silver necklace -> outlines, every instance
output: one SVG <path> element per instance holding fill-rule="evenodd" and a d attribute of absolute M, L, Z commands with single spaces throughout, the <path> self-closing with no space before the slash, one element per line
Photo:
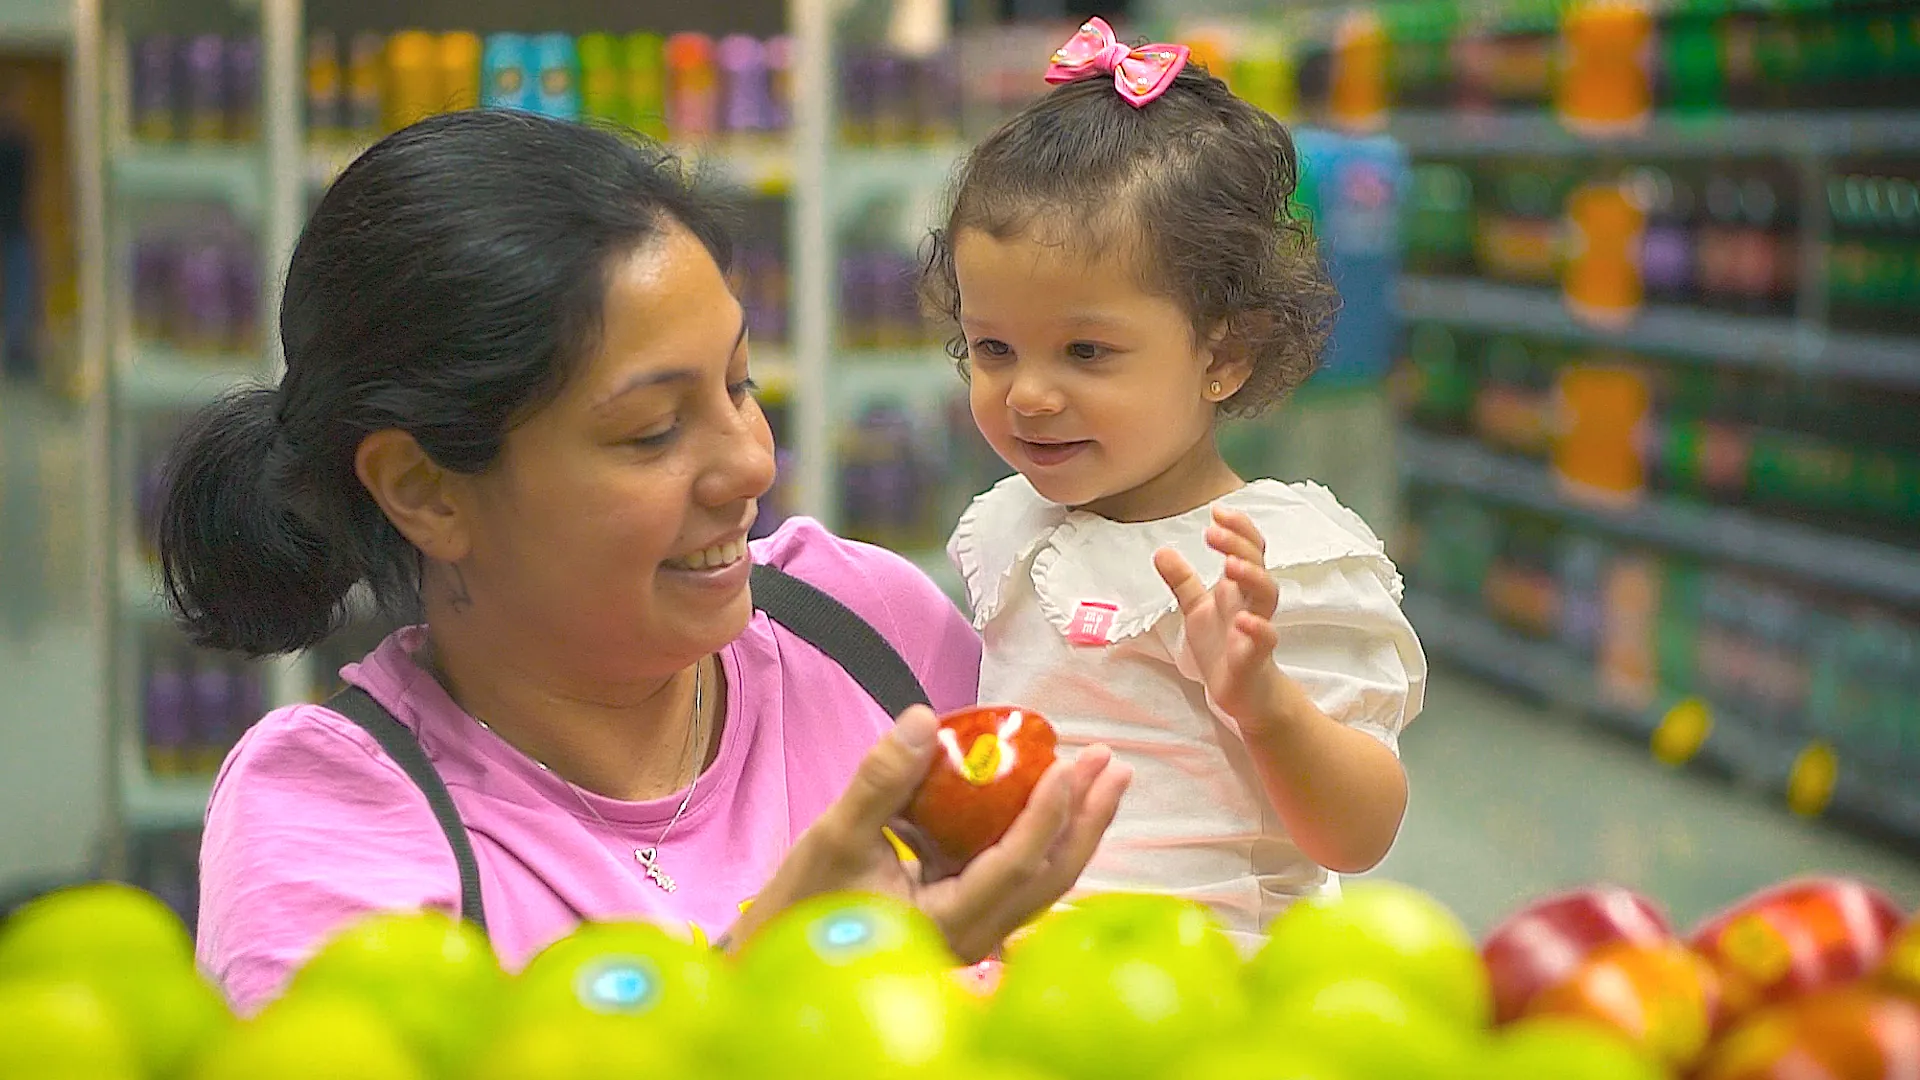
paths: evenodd
<path fill-rule="evenodd" d="M 634 848 L 634 857 L 643 870 L 646 878 L 664 892 L 671 893 L 677 891 L 677 881 L 659 864 L 658 853 L 689 806 L 700 776 L 700 762 L 696 759 L 693 764 L 693 775 L 686 792 L 669 821 L 653 845 Z M 688 747 L 683 757 L 695 755 L 704 741 L 704 672 L 705 660 L 696 665 L 694 695 Z M 595 808 L 576 785 L 555 773 L 546 763 L 526 755 L 538 768 L 559 780 L 597 821 L 610 832 L 618 832 Z M 476 716 L 474 721 L 490 732 L 494 730 L 483 720 Z"/>

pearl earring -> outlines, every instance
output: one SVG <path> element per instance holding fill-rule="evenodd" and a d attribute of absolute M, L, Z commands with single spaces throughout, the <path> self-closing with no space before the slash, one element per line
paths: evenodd
<path fill-rule="evenodd" d="M 1219 398 L 1222 394 L 1222 382 L 1215 380 L 1210 383 L 1209 390 L 1209 395 L 1214 398 Z"/>

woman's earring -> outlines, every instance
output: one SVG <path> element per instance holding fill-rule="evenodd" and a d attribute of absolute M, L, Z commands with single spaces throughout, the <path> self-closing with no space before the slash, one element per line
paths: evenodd
<path fill-rule="evenodd" d="M 1209 390 L 1210 397 L 1217 399 L 1222 395 L 1222 382 L 1215 380 L 1210 383 Z"/>

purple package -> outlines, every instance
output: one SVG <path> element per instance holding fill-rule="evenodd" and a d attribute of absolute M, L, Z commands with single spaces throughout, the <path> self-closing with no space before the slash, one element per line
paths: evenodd
<path fill-rule="evenodd" d="M 769 84 L 764 45 L 757 39 L 745 34 L 733 34 L 722 38 L 717 45 L 717 64 L 722 82 L 721 129 L 730 133 L 758 132 L 767 128 Z"/>
<path fill-rule="evenodd" d="M 862 427 L 878 457 L 870 462 L 866 477 L 868 495 L 877 511 L 884 538 L 891 543 L 911 546 L 923 521 L 921 510 L 923 478 L 911 417 L 900 407 L 890 404 L 873 407 L 862 419 Z"/>
<path fill-rule="evenodd" d="M 244 668 L 236 677 L 228 726 L 232 737 L 236 738 L 264 716 L 267 710 L 267 694 L 263 673 L 255 667 Z"/>
<path fill-rule="evenodd" d="M 958 137 L 960 126 L 960 81 L 957 48 L 950 46 L 917 63 L 915 75 L 915 135 L 921 142 L 934 143 L 950 141 Z"/>
<path fill-rule="evenodd" d="M 223 349 L 231 336 L 232 321 L 231 300 L 231 278 L 228 268 L 228 245 L 220 238 L 205 238 L 184 248 L 178 261 L 173 290 L 178 324 L 178 342 L 184 348 L 197 351 L 215 351 Z"/>
<path fill-rule="evenodd" d="M 839 345 L 843 348 L 864 348 L 870 345 L 867 331 L 871 324 L 865 304 L 869 294 L 864 284 L 864 263 L 858 255 L 848 254 L 841 257 L 838 270 L 839 291 L 838 302 L 840 316 Z"/>
<path fill-rule="evenodd" d="M 140 40 L 135 49 L 132 94 L 133 127 L 137 138 L 148 141 L 163 142 L 177 138 L 178 100 L 176 70 L 179 54 L 176 39 L 168 35 L 153 35 Z"/>
<path fill-rule="evenodd" d="M 240 37 L 230 41 L 227 51 L 226 113 L 228 137 L 236 141 L 250 141 L 258 137 L 261 100 L 261 41 L 254 37 Z"/>
<path fill-rule="evenodd" d="M 148 770 L 156 776 L 180 775 L 185 769 L 185 751 L 191 735 L 189 711 L 189 691 L 186 677 L 170 662 L 160 661 L 147 674 L 143 715 Z"/>
<path fill-rule="evenodd" d="M 908 142 L 912 135 L 913 121 L 913 104 L 910 92 L 910 76 L 908 63 L 901 57 L 883 53 L 873 58 L 869 78 L 869 90 L 872 112 L 872 138 L 877 144 L 890 145 Z"/>
<path fill-rule="evenodd" d="M 136 511 L 139 546 L 150 558 L 157 553 L 157 529 L 159 508 L 165 488 L 165 460 L 155 456 L 140 473 L 136 493 Z"/>
<path fill-rule="evenodd" d="M 175 250 L 168 237 L 158 231 L 151 231 L 137 239 L 132 246 L 132 310 L 136 335 L 151 341 L 165 340 L 169 335 L 173 305 L 170 292 L 174 275 Z"/>
<path fill-rule="evenodd" d="M 852 145 L 867 144 L 873 142 L 874 103 L 872 75 L 872 59 L 868 54 L 848 49 L 842 56 L 839 113 L 842 142 Z"/>
<path fill-rule="evenodd" d="M 221 141 L 226 133 L 227 41 L 217 33 L 194 36 L 187 42 L 184 53 L 185 84 L 184 91 L 185 133 L 189 140 L 206 142 Z"/>
<path fill-rule="evenodd" d="M 226 267 L 229 286 L 228 303 L 229 323 L 228 346 L 236 352 L 254 352 L 260 348 L 261 289 L 259 259 L 250 239 L 243 234 L 234 237 L 227 245 Z"/>
<path fill-rule="evenodd" d="M 766 125 L 769 130 L 784 133 L 790 128 L 792 115 L 792 84 L 793 44 L 790 36 L 780 35 L 767 40 L 765 44 L 765 57 L 768 76 L 768 113 Z"/>
<path fill-rule="evenodd" d="M 234 738 L 230 728 L 236 691 L 234 673 L 223 664 L 207 661 L 201 664 L 191 677 L 189 688 L 192 722 L 192 734 L 188 759 L 189 767 L 197 773 L 210 773 L 218 768 Z"/>
<path fill-rule="evenodd" d="M 783 343 L 787 341 L 790 300 L 786 265 L 776 252 L 766 251 L 762 253 L 764 262 L 756 279 L 756 287 L 759 291 L 758 304 L 764 332 L 763 340 L 769 343 Z"/>

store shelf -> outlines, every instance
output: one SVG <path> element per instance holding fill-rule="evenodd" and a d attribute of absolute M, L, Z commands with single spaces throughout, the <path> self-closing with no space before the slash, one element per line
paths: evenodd
<path fill-rule="evenodd" d="M 887 398 L 918 407 L 935 407 L 965 387 L 952 361 L 937 344 L 902 349 L 849 351 L 836 356 L 830 368 L 831 392 L 844 417 L 868 403 Z"/>
<path fill-rule="evenodd" d="M 1498 456 L 1469 441 L 1437 437 L 1407 428 L 1400 433 L 1402 470 L 1409 479 L 1473 492 L 1495 501 L 1561 517 L 1650 544 L 1693 552 L 1699 556 L 1745 564 L 1899 603 L 1920 604 L 1920 552 L 1773 519 L 1737 509 L 1697 503 L 1669 496 L 1649 495 L 1627 509 L 1614 509 L 1575 502 L 1563 494 L 1546 467 Z"/>
<path fill-rule="evenodd" d="M 245 145 L 140 144 L 127 142 L 109 154 L 108 170 L 115 193 L 127 199 L 154 201 L 214 200 L 226 203 L 242 220 L 257 220 L 263 200 L 263 169 L 258 148 Z"/>
<path fill-rule="evenodd" d="M 1515 634 L 1465 606 L 1414 588 L 1407 593 L 1402 606 L 1428 652 L 1485 678 L 1523 691 L 1592 719 L 1636 741 L 1650 740 L 1673 701 L 1648 709 L 1627 708 L 1607 701 L 1597 692 L 1591 665 L 1553 644 Z M 1698 752 L 1698 760 L 1717 767 L 1742 783 L 1769 792 L 1785 792 L 1809 743 L 1805 737 L 1759 729 L 1734 716 L 1717 716 Z M 1889 770 L 1851 767 L 1842 757 L 1828 811 L 1911 840 L 1920 840 L 1920 786 L 1900 782 Z"/>
<path fill-rule="evenodd" d="M 1579 322 L 1570 315 L 1556 292 L 1461 278 L 1409 276 L 1402 279 L 1399 291 L 1400 310 L 1406 318 L 1444 322 L 1491 331 L 1517 332 L 1705 360 L 1725 365 L 1789 370 L 1898 387 L 1920 388 L 1920 339 L 1821 331 L 1790 319 L 1732 315 L 1675 306 L 1653 305 L 1643 310 L 1631 326 L 1615 333 Z"/>
<path fill-rule="evenodd" d="M 244 380 L 257 376 L 263 364 L 259 357 L 239 354 L 204 356 L 186 353 L 162 346 L 140 345 L 130 349 L 131 361 L 120 373 L 117 390 L 122 407 L 132 411 L 190 409 L 203 405 Z"/>
<path fill-rule="evenodd" d="M 137 755 L 129 753 L 124 756 L 121 773 L 121 791 L 125 822 L 132 831 L 145 832 L 198 828 L 204 821 L 212 786 L 211 777 L 155 777 L 149 773 Z"/>
<path fill-rule="evenodd" d="M 765 140 L 746 142 L 726 142 L 701 146 L 683 146 L 678 149 L 695 171 L 721 183 L 742 187 L 762 194 L 781 195 L 790 189 L 794 177 L 791 148 L 782 141 Z M 325 188 L 372 143 L 309 146 L 306 159 L 306 179 L 310 187 Z"/>
<path fill-rule="evenodd" d="M 834 149 L 829 159 L 828 168 L 836 197 L 846 199 L 877 188 L 942 189 L 947 185 L 967 148 L 964 143 L 939 143 L 895 146 L 842 146 Z"/>
<path fill-rule="evenodd" d="M 1920 149 L 1920 111 L 1906 110 L 1867 111 L 1734 113 L 1694 118 L 1669 116 L 1654 118 L 1642 132 L 1603 139 L 1575 134 L 1547 113 L 1470 115 L 1457 112 L 1400 111 L 1389 122 L 1389 131 L 1414 154 L 1470 157 L 1507 154 L 1530 156 L 1643 155 L 1649 157 L 1789 156 L 1804 155 L 1831 157 L 1867 152 L 1902 152 Z"/>
<path fill-rule="evenodd" d="M 0 48 L 12 52 L 60 53 L 68 47 L 72 38 L 73 6 L 70 0 L 7 0 L 0 8 Z"/>
<path fill-rule="evenodd" d="M 158 567 L 146 559 L 127 554 L 121 559 L 119 576 L 120 600 L 126 619 L 138 622 L 159 621 L 169 617 L 162 590 Z"/>

